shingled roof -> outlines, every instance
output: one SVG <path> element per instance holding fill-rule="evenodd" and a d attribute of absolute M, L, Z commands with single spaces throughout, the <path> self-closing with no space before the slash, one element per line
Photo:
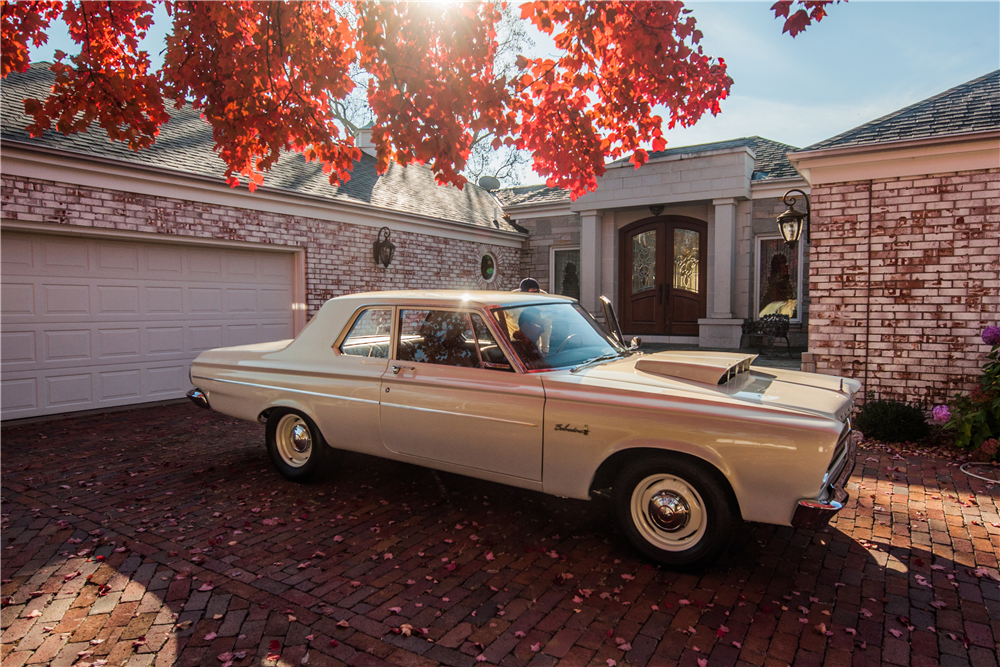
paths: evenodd
<path fill-rule="evenodd" d="M 886 142 L 929 138 L 1000 129 L 1000 69 L 917 103 L 805 148 L 801 152 L 825 149 L 878 144 Z"/>
<path fill-rule="evenodd" d="M 529 186 L 520 186 L 499 190 L 494 193 L 504 206 L 542 205 L 565 203 L 569 202 L 569 191 L 561 188 L 555 188 L 542 185 L 533 185 Z"/>
<path fill-rule="evenodd" d="M 517 228 L 504 220 L 496 200 L 486 191 L 469 182 L 463 189 L 436 184 L 431 170 L 427 166 L 413 165 L 404 167 L 394 164 L 383 174 L 376 173 L 376 159 L 365 153 L 355 165 L 349 182 L 333 187 L 317 163 L 306 162 L 299 153 L 287 153 L 266 175 L 261 189 L 307 195 L 335 202 L 348 202 L 505 231 L 518 232 Z M 132 151 L 124 143 L 110 141 L 105 131 L 94 123 L 87 132 L 67 136 L 55 131 L 47 131 L 40 137 L 32 138 L 25 129 L 31 120 L 24 112 L 22 100 L 26 98 L 42 99 L 48 95 L 54 78 L 48 63 L 35 63 L 27 72 L 8 75 L 0 90 L 0 136 L 3 142 L 14 142 L 133 165 L 216 179 L 224 184 L 225 165 L 215 151 L 210 127 L 191 106 L 168 110 L 172 118 L 162 126 L 154 146 L 137 152 Z"/>
<path fill-rule="evenodd" d="M 744 147 L 750 147 L 755 155 L 754 171 L 752 177 L 754 181 L 782 178 L 797 177 L 798 173 L 786 157 L 786 153 L 798 150 L 796 147 L 757 136 L 675 148 L 649 153 L 649 160 L 672 156 L 695 155 L 700 153 Z M 570 202 L 569 191 L 558 188 L 551 188 L 544 185 L 535 185 L 504 189 L 495 193 L 505 207 L 541 205 Z M 627 158 L 612 163 L 608 166 L 620 166 L 628 163 Z"/>

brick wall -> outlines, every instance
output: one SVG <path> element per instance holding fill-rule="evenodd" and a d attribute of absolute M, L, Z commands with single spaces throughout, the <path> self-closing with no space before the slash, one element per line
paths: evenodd
<path fill-rule="evenodd" d="M 988 348 L 979 336 L 983 327 L 1000 322 L 1000 169 L 930 175 L 925 177 L 852 182 L 812 187 L 809 350 L 814 354 L 817 372 L 849 376 L 866 382 L 866 388 L 881 396 L 932 404 L 959 392 L 973 389 Z"/>
<path fill-rule="evenodd" d="M 308 317 L 328 298 L 342 294 L 373 290 L 426 288 L 480 288 L 483 284 L 479 276 L 482 252 L 490 251 L 497 260 L 498 276 L 488 288 L 506 290 L 518 286 L 521 253 L 519 249 L 398 231 L 391 233 L 396 252 L 390 268 L 376 267 L 371 252 L 377 228 L 158 197 L 139 195 L 104 189 L 82 187 L 46 181 L 5 176 L 0 181 L 0 199 L 4 219 L 170 235 L 305 247 Z"/>
<path fill-rule="evenodd" d="M 520 269 L 520 277 L 531 277 L 537 279 L 543 290 L 550 290 L 550 256 L 552 247 L 580 247 L 580 234 L 581 224 L 579 215 L 524 219 L 517 219 L 518 224 L 528 231 L 530 241 L 526 241 L 521 254 Z"/>

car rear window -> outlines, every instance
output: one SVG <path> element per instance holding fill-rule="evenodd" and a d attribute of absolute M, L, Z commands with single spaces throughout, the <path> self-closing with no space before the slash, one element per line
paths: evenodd
<path fill-rule="evenodd" d="M 345 355 L 381 358 L 388 358 L 391 333 L 392 309 L 367 309 L 358 316 L 344 340 L 339 349 Z"/>

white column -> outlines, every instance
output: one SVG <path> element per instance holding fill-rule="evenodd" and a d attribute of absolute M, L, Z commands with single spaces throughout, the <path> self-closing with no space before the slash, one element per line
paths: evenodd
<path fill-rule="evenodd" d="M 733 319 L 732 297 L 733 291 L 733 269 L 735 262 L 736 200 L 731 198 L 713 200 L 715 211 L 714 258 L 714 272 L 713 281 L 714 297 L 709 311 L 711 319 Z"/>
<path fill-rule="evenodd" d="M 601 250 L 602 241 L 601 228 L 602 216 L 599 210 L 581 212 L 581 305 L 593 314 L 601 314 L 601 309 L 598 302 L 599 294 L 602 285 L 601 276 L 601 267 L 602 263 Z"/>
<path fill-rule="evenodd" d="M 735 198 L 713 199 L 714 211 L 714 234 L 711 241 L 713 257 L 712 288 L 712 301 L 707 305 L 708 317 L 699 321 L 699 344 L 702 347 L 732 349 L 739 349 L 741 329 L 741 320 L 734 318 L 733 300 L 734 288 L 734 274 L 736 243 L 736 220 L 737 202 Z"/>

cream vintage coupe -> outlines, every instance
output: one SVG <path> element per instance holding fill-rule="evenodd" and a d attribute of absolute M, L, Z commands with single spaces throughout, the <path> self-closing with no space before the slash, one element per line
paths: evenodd
<path fill-rule="evenodd" d="M 610 334 L 573 299 L 543 294 L 442 291 L 400 291 L 357 294 L 330 299 L 294 340 L 209 350 L 193 361 L 190 398 L 200 406 L 266 425 L 266 446 L 277 471 L 291 480 L 306 481 L 328 467 L 335 449 L 356 451 L 570 498 L 610 497 L 620 529 L 642 554 L 667 565 L 688 565 L 720 555 L 741 520 L 809 528 L 823 527 L 848 498 L 844 486 L 854 466 L 856 441 L 848 421 L 859 382 L 841 378 L 752 366 L 753 355 L 699 351 L 644 354 L 626 345 L 612 311 L 605 309 Z"/>

